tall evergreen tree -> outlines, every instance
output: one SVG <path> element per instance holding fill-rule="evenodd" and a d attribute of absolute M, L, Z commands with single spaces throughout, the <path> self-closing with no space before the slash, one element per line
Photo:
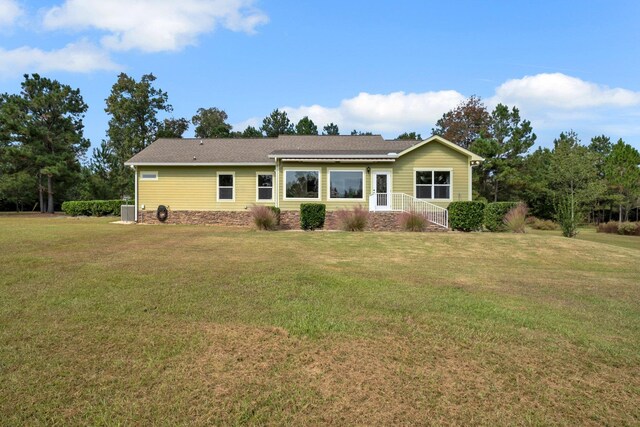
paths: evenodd
<path fill-rule="evenodd" d="M 480 194 L 488 199 L 499 200 L 501 190 L 505 200 L 511 199 L 513 193 L 509 187 L 519 182 L 519 174 L 526 152 L 535 144 L 536 136 L 528 120 L 522 120 L 518 109 L 514 107 L 510 110 L 506 105 L 498 104 L 491 114 L 487 128 L 483 131 L 483 135 L 472 143 L 470 149 L 477 154 L 485 158 L 484 162 L 474 170 Z"/>
<path fill-rule="evenodd" d="M 278 109 L 274 109 L 271 114 L 263 119 L 263 123 L 260 129 L 267 137 L 276 137 L 280 135 L 288 135 L 295 134 L 294 127 L 287 115 L 286 111 L 281 111 Z"/>
<path fill-rule="evenodd" d="M 296 134 L 301 135 L 318 135 L 318 131 L 317 127 L 313 121 L 307 116 L 305 116 L 297 123 L 296 128 Z"/>
<path fill-rule="evenodd" d="M 605 174 L 607 181 L 616 189 L 617 193 L 621 195 L 622 202 L 620 206 L 619 220 L 623 220 L 623 206 L 624 208 L 624 220 L 628 221 L 630 208 L 640 195 L 640 153 L 630 145 L 619 139 L 617 143 L 613 145 L 610 153 L 606 158 L 604 166 Z"/>
<path fill-rule="evenodd" d="M 410 133 L 405 132 L 401 134 L 395 139 L 400 140 L 413 140 L 420 141 L 422 140 L 422 136 L 418 133 L 414 132 L 410 132 Z"/>
<path fill-rule="evenodd" d="M 581 145 L 578 136 L 575 132 L 571 131 L 566 133 L 561 133 L 559 138 L 555 139 L 549 167 L 549 185 L 555 191 L 557 206 L 561 206 L 564 212 L 568 211 L 572 221 L 577 222 L 591 204 L 594 194 L 594 185 L 598 179 L 593 155 L 586 146 Z"/>
<path fill-rule="evenodd" d="M 98 149 L 94 150 L 94 166 L 104 173 L 110 189 L 110 197 L 132 196 L 134 183 L 133 170 L 124 164 L 127 160 L 146 147 L 157 138 L 157 134 L 160 124 L 157 116 L 159 111 L 171 112 L 174 108 L 169 104 L 167 93 L 152 86 L 156 78 L 153 74 L 146 74 L 138 81 L 122 72 L 112 88 L 111 93 L 107 99 L 105 111 L 111 116 L 107 133 L 107 138 Z"/>
<path fill-rule="evenodd" d="M 83 119 L 88 107 L 84 102 L 79 90 L 36 74 L 24 75 L 24 81 L 21 85 L 22 90 L 19 95 L 3 95 L 0 104 L 0 127 L 5 129 L 1 132 L 0 138 L 4 140 L 4 156 L 16 155 L 27 165 L 16 171 L 17 177 L 10 187 L 14 188 L 18 184 L 22 188 L 29 184 L 28 175 L 38 180 L 39 201 L 41 212 L 45 211 L 44 193 L 47 193 L 46 212 L 54 213 L 56 194 L 65 190 L 64 181 L 74 178 L 80 171 L 80 160 L 84 155 L 90 144 L 83 136 Z"/>
<path fill-rule="evenodd" d="M 338 125 L 337 125 L 332 122 L 323 127 L 323 135 L 339 135 L 339 129 Z"/>

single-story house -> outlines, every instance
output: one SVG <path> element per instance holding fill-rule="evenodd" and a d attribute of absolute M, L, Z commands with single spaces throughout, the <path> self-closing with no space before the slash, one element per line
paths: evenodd
<path fill-rule="evenodd" d="M 125 163 L 135 169 L 135 190 L 136 222 L 157 222 L 156 212 L 160 204 L 168 207 L 168 223 L 215 223 L 241 225 L 250 223 L 249 208 L 253 205 L 277 206 L 282 210 L 282 222 L 295 224 L 301 203 L 323 203 L 327 206 L 329 224 L 332 211 L 361 205 L 373 213 L 373 223 L 383 229 L 399 211 L 421 211 L 437 226 L 448 228 L 447 206 L 451 201 L 471 200 L 472 167 L 483 161 L 481 157 L 439 136 L 433 136 L 423 141 L 405 140 L 385 140 L 380 135 L 362 136 L 316 136 L 282 135 L 276 138 L 234 139 L 158 139 Z"/>

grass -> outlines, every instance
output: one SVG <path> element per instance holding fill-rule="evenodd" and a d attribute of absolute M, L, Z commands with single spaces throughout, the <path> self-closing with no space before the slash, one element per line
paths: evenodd
<path fill-rule="evenodd" d="M 578 234 L 575 239 L 615 246 L 623 248 L 640 250 L 640 238 L 637 236 L 628 236 L 605 233 L 598 233 L 594 227 L 583 227 L 578 229 Z M 539 230 L 527 229 L 527 231 L 535 234 L 544 235 L 552 237 L 561 237 L 559 230 L 548 231 L 550 230 Z M 606 251 L 606 247 L 601 247 L 602 251 Z"/>
<path fill-rule="evenodd" d="M 196 226 L 125 226 L 109 224 L 109 219 L 5 215 L 0 217 L 0 416 L 2 425 L 233 424 L 334 424 L 637 425 L 640 421 L 640 248 L 623 236 L 580 233 L 578 239 L 560 238 L 556 233 L 388 233 L 260 232 Z"/>

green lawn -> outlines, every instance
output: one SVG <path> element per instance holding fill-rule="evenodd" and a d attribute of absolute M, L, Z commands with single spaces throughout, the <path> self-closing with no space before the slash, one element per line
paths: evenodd
<path fill-rule="evenodd" d="M 329 424 L 639 425 L 640 415 L 640 240 L 583 232 L 578 240 L 561 238 L 558 234 L 424 233 L 260 232 L 196 226 L 128 226 L 109 224 L 110 219 L 2 215 L 0 221 L 0 423 L 6 425 L 80 425 Z"/>

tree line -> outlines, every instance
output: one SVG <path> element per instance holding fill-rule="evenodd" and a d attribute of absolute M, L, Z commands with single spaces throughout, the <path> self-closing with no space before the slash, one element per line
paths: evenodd
<path fill-rule="evenodd" d="M 577 221 L 601 222 L 616 219 L 622 220 L 637 219 L 640 205 L 640 152 L 621 139 L 614 143 L 605 135 L 593 136 L 588 144 L 583 144 L 577 134 L 571 130 L 562 133 L 553 141 L 552 148 L 539 147 L 535 150 L 530 151 L 537 139 L 530 122 L 522 118 L 517 108 L 499 104 L 490 112 L 480 98 L 472 96 L 444 115 L 438 121 L 432 132 L 476 153 L 486 159 L 474 169 L 473 178 L 474 200 L 501 201 L 523 201 L 527 203 L 532 214 L 543 219 L 557 219 L 564 211 Z"/>
<path fill-rule="evenodd" d="M 167 93 L 156 87 L 154 74 L 145 74 L 138 80 L 121 72 L 105 101 L 104 111 L 109 117 L 107 132 L 99 146 L 88 156 L 89 142 L 83 135 L 83 119 L 87 109 L 79 90 L 37 74 L 25 75 L 19 94 L 0 94 L 0 209 L 54 211 L 63 200 L 115 199 L 133 196 L 133 170 L 123 163 L 158 138 L 182 138 L 192 124 L 196 138 L 259 138 L 283 135 L 340 135 L 338 124 L 328 123 L 321 129 L 307 116 L 293 124 L 285 111 L 274 110 L 264 118 L 260 127 L 249 126 L 240 132 L 232 129 L 225 111 L 216 107 L 199 108 L 191 118 L 171 117 L 173 110 Z M 569 201 L 572 214 L 585 216 L 594 221 L 602 221 L 618 215 L 628 219 L 633 207 L 637 210 L 640 193 L 640 155 L 633 147 L 621 140 L 614 144 L 604 135 L 593 137 L 589 145 L 583 145 L 574 131 L 563 132 L 553 141 L 553 148 L 540 148 L 530 151 L 537 139 L 530 122 L 521 118 L 518 109 L 500 104 L 490 112 L 480 98 L 473 96 L 442 116 L 431 131 L 487 159 L 474 169 L 474 199 L 491 201 L 522 200 L 529 205 L 532 213 L 542 218 L 553 218 L 557 213 L 559 204 Z M 415 132 L 404 132 L 395 139 L 422 140 L 422 136 Z M 372 135 L 367 131 L 351 130 L 350 135 Z M 160 120 L 160 115 L 170 116 Z"/>

